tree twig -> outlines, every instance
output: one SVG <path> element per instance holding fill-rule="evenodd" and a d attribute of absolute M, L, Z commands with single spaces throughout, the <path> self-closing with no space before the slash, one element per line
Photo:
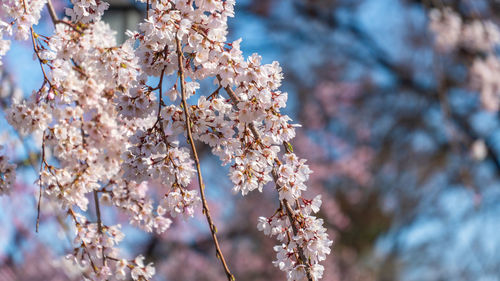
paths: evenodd
<path fill-rule="evenodd" d="M 39 196 L 37 205 L 37 209 L 36 228 L 35 230 L 37 234 L 39 229 L 40 215 L 41 210 L 42 190 L 42 171 L 43 165 L 45 161 L 45 131 L 43 132 L 42 141 L 42 148 L 40 164 L 39 175 Z"/>
<path fill-rule="evenodd" d="M 48 0 L 46 6 L 47 4 L 48 11 L 53 23 L 55 24 L 56 23 L 59 21 L 57 15 L 53 6 L 51 2 L 51 0 Z"/>
<path fill-rule="evenodd" d="M 215 224 L 213 223 L 205 196 L 204 190 L 205 186 L 202 177 L 200 163 L 192 134 L 191 120 L 186 99 L 186 91 L 184 86 L 185 80 L 184 75 L 183 54 L 181 49 L 181 45 L 180 41 L 176 35 L 176 40 L 179 72 L 182 103 L 183 108 L 185 117 L 187 134 L 188 141 L 190 144 L 197 171 L 200 192 L 202 204 L 203 212 L 208 222 L 211 233 L 212 238 L 216 248 L 216 254 L 221 262 L 226 274 L 228 281 L 234 281 L 235 279 L 234 275 L 230 271 L 220 248 L 218 240 L 216 234 L 217 230 Z"/>

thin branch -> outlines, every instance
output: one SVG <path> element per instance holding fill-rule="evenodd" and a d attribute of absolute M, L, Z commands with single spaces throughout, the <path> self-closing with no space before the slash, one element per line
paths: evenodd
<path fill-rule="evenodd" d="M 160 126 L 161 131 L 164 132 L 163 130 L 163 126 L 161 120 L 161 111 L 162 107 L 164 104 L 163 100 L 163 96 L 162 87 L 164 74 L 166 67 L 166 65 L 162 70 L 160 75 L 160 79 L 158 84 L 157 87 L 149 89 L 151 91 L 158 89 L 159 91 L 159 96 L 158 107 L 157 118 L 154 124 L 151 129 L 155 128 L 158 123 Z M 165 141 L 165 145 L 168 145 L 167 141 L 166 143 Z"/>
<path fill-rule="evenodd" d="M 42 144 L 41 151 L 42 149 L 41 156 L 39 174 L 39 196 L 37 205 L 37 209 L 36 228 L 36 233 L 38 233 L 39 227 L 41 209 L 42 191 L 42 171 L 43 165 L 45 161 L 45 130 L 43 133 L 42 140 Z"/>
<path fill-rule="evenodd" d="M 98 227 L 98 231 L 102 234 L 102 225 L 101 214 L 100 210 L 99 199 L 98 195 L 97 190 L 94 190 L 93 193 L 94 197 L 94 201 L 96 210 L 96 214 Z"/>
<path fill-rule="evenodd" d="M 55 28 L 55 26 L 56 24 L 61 23 L 66 25 L 70 27 L 74 30 L 80 33 L 81 33 L 81 30 L 77 27 L 71 23 L 67 21 L 59 19 L 51 1 L 52 0 L 48 0 L 46 5 L 53 24 Z"/>
<path fill-rule="evenodd" d="M 180 41 L 176 35 L 176 40 L 179 72 L 181 93 L 182 103 L 183 108 L 185 117 L 187 134 L 188 140 L 190 144 L 197 171 L 199 187 L 202 203 L 203 212 L 208 222 L 214 244 L 215 244 L 217 256 L 221 262 L 223 266 L 228 280 L 232 281 L 236 280 L 234 276 L 230 271 L 220 248 L 218 240 L 216 234 L 217 230 L 212 220 L 208 206 L 205 196 L 204 190 L 205 186 L 202 177 L 200 163 L 192 134 L 191 120 L 189 115 L 187 103 L 186 98 L 186 91 L 184 85 L 185 84 L 184 71 L 183 59 L 184 57 L 181 49 L 181 45 Z"/>
<path fill-rule="evenodd" d="M 286 211 L 284 211 L 285 207 L 283 202 L 280 202 L 280 208 L 276 211 L 279 212 L 281 216 L 285 216 Z M 289 228 L 287 228 L 286 230 L 287 240 L 288 238 L 288 242 L 287 244 L 291 243 L 293 241 L 291 233 Z M 301 257 L 299 253 L 294 249 L 294 253 L 295 257 L 297 260 L 301 259 Z M 295 235 L 296 235 L 295 231 L 294 234 Z"/>
<path fill-rule="evenodd" d="M 296 220 L 291 207 L 289 203 L 285 199 L 280 202 L 285 207 L 287 215 L 293 231 L 294 235 L 298 235 L 298 230 L 296 224 L 297 220 Z M 311 266 L 306 258 L 302 247 L 297 246 L 298 253 L 300 258 L 298 262 L 304 265 L 308 281 L 313 281 L 311 273 Z M 233 102 L 234 105 L 236 105 L 241 101 L 231 87 L 228 85 L 225 89 L 227 93 Z M 260 135 L 255 126 L 254 122 L 250 122 L 248 125 L 257 143 L 260 143 Z M 272 171 L 273 178 L 276 184 L 276 189 L 278 190 L 277 180 L 278 176 L 275 170 Z M 283 145 L 286 152 L 291 152 L 288 144 L 286 141 Z M 217 76 L 220 84 L 221 81 L 221 77 Z"/>
<path fill-rule="evenodd" d="M 95 207 L 96 211 L 97 223 L 98 227 L 98 231 L 101 236 L 103 236 L 102 222 L 101 215 L 99 200 L 97 189 L 93 191 Z M 106 257 L 104 251 L 104 247 L 101 248 L 101 249 L 103 264 L 103 266 L 106 266 Z"/>
<path fill-rule="evenodd" d="M 48 0 L 46 6 L 47 4 L 48 11 L 53 23 L 57 23 L 59 20 L 56 13 L 54 8 L 51 2 L 51 0 Z"/>
<path fill-rule="evenodd" d="M 294 236 L 298 235 L 298 230 L 296 225 L 295 224 L 294 214 L 292 209 L 290 205 L 285 198 L 282 201 L 284 206 L 291 225 Z M 309 281 L 313 281 L 313 279 L 311 273 L 311 266 L 308 262 L 308 260 L 305 255 L 302 248 L 297 246 L 298 250 L 298 254 L 302 262 L 305 266 L 305 269 L 307 277 Z"/>
<path fill-rule="evenodd" d="M 280 201 L 285 208 L 286 212 L 286 213 L 293 231 L 295 237 L 298 233 L 298 229 L 296 224 L 297 220 L 296 220 L 294 212 L 288 201 L 284 199 Z M 308 281 L 313 281 L 313 279 L 311 273 L 311 266 L 308 262 L 308 260 L 305 255 L 303 250 L 301 246 L 297 246 L 298 254 L 300 258 L 299 263 L 303 264 L 304 265 Z M 279 187 L 277 183 L 278 176 L 275 169 L 272 172 L 273 178 L 276 184 L 276 190 L 279 190 Z"/>

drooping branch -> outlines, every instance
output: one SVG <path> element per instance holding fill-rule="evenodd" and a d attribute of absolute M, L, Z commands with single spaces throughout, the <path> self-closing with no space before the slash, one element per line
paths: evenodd
<path fill-rule="evenodd" d="M 294 236 L 298 234 L 297 224 L 301 225 L 296 219 L 292 208 L 287 200 L 285 199 L 280 201 L 280 205 L 285 207 L 285 212 L 288 218 L 290 224 L 292 228 Z M 303 265 L 305 270 L 308 281 L 313 281 L 311 270 L 311 266 L 308 262 L 308 260 L 305 255 L 304 251 L 301 247 L 297 245 L 297 251 L 299 257 L 298 262 Z M 254 122 L 250 122 L 248 125 L 257 143 L 262 144 L 260 135 L 256 127 Z M 236 94 L 230 86 L 224 88 L 236 107 L 240 100 Z M 278 178 L 277 172 L 274 168 L 272 172 L 274 181 L 276 185 L 276 190 L 280 190 L 277 182 Z M 286 152 L 290 152 L 288 147 L 288 143 L 283 143 Z M 222 77 L 218 76 L 219 84 Z M 274 160 L 279 161 L 278 158 Z"/>
<path fill-rule="evenodd" d="M 202 204 L 203 213 L 205 216 L 209 226 L 211 234 L 216 250 L 216 254 L 223 266 L 226 276 L 229 281 L 235 280 L 234 276 L 230 271 L 220 247 L 216 233 L 217 231 L 216 227 L 211 217 L 204 191 L 205 187 L 202 176 L 199 158 L 198 157 L 197 151 L 192 134 L 192 128 L 188 105 L 186 99 L 186 95 L 183 58 L 184 58 L 181 47 L 181 43 L 178 37 L 176 35 L 176 48 L 178 60 L 178 67 L 180 82 L 181 96 L 181 100 L 185 118 L 187 136 L 193 155 L 197 172 L 198 181 Z"/>

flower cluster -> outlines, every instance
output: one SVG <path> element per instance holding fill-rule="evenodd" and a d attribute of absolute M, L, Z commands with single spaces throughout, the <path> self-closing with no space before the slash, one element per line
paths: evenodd
<path fill-rule="evenodd" d="M 169 192 L 164 199 L 161 206 L 164 206 L 163 210 L 169 210 L 169 211 L 173 218 L 182 213 L 185 217 L 192 217 L 194 214 L 194 209 L 200 202 L 200 198 L 195 190 L 187 191 L 181 188 L 178 188 L 173 191 Z"/>
<path fill-rule="evenodd" d="M 153 108 L 156 104 L 156 96 L 150 90 L 149 92 L 143 87 L 135 87 L 127 93 L 119 93 L 117 101 L 117 108 L 122 116 L 127 119 L 141 118 L 145 118 L 149 117 L 154 110 Z"/>
<path fill-rule="evenodd" d="M 473 60 L 470 70 L 470 74 L 472 79 L 472 85 L 481 92 L 481 102 L 486 109 L 497 112 L 500 108 L 500 84 L 497 78 L 500 74 L 500 61 L 498 57 L 495 53 L 495 48 L 500 42 L 500 31 L 497 25 L 491 21 L 482 21 L 478 19 L 470 21 L 465 21 L 455 12 L 451 8 L 446 8 L 442 10 L 435 9 L 430 12 L 430 29 L 436 34 L 436 44 L 438 48 L 443 51 L 449 51 L 457 49 L 462 49 L 472 54 Z"/>
<path fill-rule="evenodd" d="M 19 104 L 15 104 L 7 110 L 6 109 L 7 119 L 9 123 L 17 125 L 18 131 L 21 135 L 25 135 L 30 134 L 36 131 L 42 131 L 46 129 L 48 125 L 52 120 L 52 116 L 50 110 L 48 110 L 49 105 L 45 104 L 41 104 L 40 106 L 35 106 L 35 101 L 32 99 L 28 101 L 23 101 Z"/>
<path fill-rule="evenodd" d="M 304 159 L 298 159 L 296 155 L 292 153 L 285 154 L 285 163 L 278 166 L 277 171 L 277 176 L 278 176 L 276 181 L 279 193 L 280 200 L 286 200 L 290 202 L 293 202 L 301 197 L 302 191 L 306 190 L 305 182 L 308 178 L 310 173 L 312 172 L 305 163 L 307 161 Z"/>
<path fill-rule="evenodd" d="M 73 8 L 66 8 L 66 14 L 71 17 L 71 21 L 77 22 L 88 23 L 94 21 L 99 20 L 104 13 L 104 11 L 108 9 L 109 5 L 108 3 L 100 0 L 72 0 Z"/>
<path fill-rule="evenodd" d="M 133 280 L 149 280 L 155 272 L 152 264 L 144 266 L 142 256 L 131 261 L 118 257 L 117 244 L 124 238 L 118 226 L 107 227 L 101 221 L 89 222 L 76 208 L 85 213 L 91 205 L 88 198 L 93 195 L 96 211 L 99 215 L 99 202 L 106 203 L 127 214 L 131 223 L 146 231 L 165 232 L 173 221 L 167 216 L 192 217 L 196 207 L 201 204 L 210 227 L 219 258 L 224 266 L 228 279 L 232 278 L 218 245 L 214 226 L 204 196 L 204 186 L 195 140 L 209 145 L 212 151 L 229 169 L 229 176 L 234 184 L 233 190 L 245 195 L 254 190 L 261 191 L 267 183 L 274 181 L 279 197 L 279 210 L 274 216 L 259 225 L 259 229 L 278 238 L 276 265 L 287 274 L 288 280 L 319 280 L 324 272 L 320 263 L 330 251 L 331 244 L 321 219 L 316 217 L 321 201 L 319 196 L 310 201 L 302 197 L 310 171 L 304 160 L 292 153 L 291 139 L 295 137 L 296 124 L 291 124 L 291 118 L 281 112 L 286 105 L 288 94 L 279 90 L 283 76 L 279 63 L 262 64 L 260 55 L 254 54 L 246 59 L 240 49 L 240 40 L 226 42 L 228 17 L 234 16 L 234 0 L 153 1 L 148 8 L 147 18 L 139 25 L 137 32 L 128 32 L 130 39 L 120 46 L 115 43 L 113 30 L 99 19 L 108 5 L 100 0 L 73 0 L 73 9 L 65 9 L 70 19 L 55 20 L 55 34 L 49 37 L 33 34 L 34 50 L 44 74 L 44 82 L 28 101 L 15 104 L 8 114 L 8 122 L 22 133 L 43 132 L 42 152 L 49 151 L 54 159 L 53 163 L 42 154 L 42 168 L 39 182 L 47 199 L 58 203 L 73 219 L 76 231 L 74 261 L 88 269 L 85 274 L 94 280 L 124 279 L 129 269 Z M 200 95 L 201 80 L 210 80 L 218 87 L 209 95 Z M 200 192 L 188 189 L 196 173 Z M 177 82 L 168 88 L 163 87 L 170 74 Z M 187 98 L 198 101 L 188 105 Z"/>
<path fill-rule="evenodd" d="M 165 208 L 160 205 L 156 206 L 155 205 L 153 200 L 147 196 L 148 186 L 145 181 L 139 184 L 134 181 L 128 182 L 112 183 L 100 190 L 102 194 L 101 200 L 105 203 L 115 206 L 126 212 L 129 215 L 131 224 L 139 227 L 145 231 L 150 232 L 154 231 L 159 234 L 163 233 L 170 227 L 172 220 L 164 216 L 166 212 Z"/>
<path fill-rule="evenodd" d="M 484 22 L 480 20 L 474 20 L 470 22 L 464 22 L 460 16 L 450 8 L 446 8 L 442 10 L 435 9 L 430 12 L 430 20 L 429 27 L 436 35 L 436 44 L 440 49 L 449 51 L 458 48 L 464 48 L 473 51 L 481 51 L 485 52 L 490 51 L 500 42 L 500 31 L 494 22 L 488 21 Z"/>
<path fill-rule="evenodd" d="M 15 35 L 16 40 L 25 40 L 29 38 L 30 34 L 30 29 L 32 26 L 37 24 L 40 18 L 40 14 L 43 7 L 47 1 L 45 0 L 24 0 L 20 1 L 12 0 L 5 0 L 0 5 L 0 59 L 5 55 L 10 46 L 10 41 L 4 37 Z M 0 61 L 0 65 L 3 63 Z"/>
<path fill-rule="evenodd" d="M 16 173 L 15 169 L 17 167 L 13 164 L 8 163 L 8 157 L 5 155 L 0 154 L 0 195 L 8 194 L 10 192 L 11 188 L 11 187 L 14 183 L 16 177 Z M 0 145 L 0 151 L 3 150 L 3 146 Z"/>
<path fill-rule="evenodd" d="M 73 253 L 69 254 L 66 258 L 72 260 L 80 266 L 87 276 L 93 280 L 109 280 L 114 277 L 117 280 L 125 280 L 127 276 L 127 271 L 130 270 L 130 274 L 133 280 L 148 280 L 154 275 L 155 269 L 151 263 L 144 267 L 144 257 L 140 255 L 132 261 L 124 259 L 117 259 L 118 251 L 116 245 L 126 236 L 120 231 L 121 225 L 110 226 L 106 226 L 95 223 L 88 222 L 85 217 L 71 212 L 76 224 L 74 244 L 78 247 L 74 248 Z"/>
<path fill-rule="evenodd" d="M 188 186 L 195 171 L 193 167 L 193 162 L 186 148 L 180 147 L 178 141 L 169 142 L 167 135 L 162 132 L 137 130 L 135 134 L 129 139 L 131 145 L 123 155 L 124 162 L 123 165 L 125 179 L 135 180 L 140 182 L 149 180 L 158 179 L 166 186 Z"/>
<path fill-rule="evenodd" d="M 283 243 L 274 247 L 274 249 L 277 253 L 277 260 L 273 262 L 274 265 L 287 272 L 288 280 L 308 280 L 308 273 L 314 281 L 321 278 L 323 274 L 324 268 L 319 262 L 325 260 L 330 251 L 330 247 L 333 242 L 327 238 L 326 230 L 323 226 L 323 220 L 311 215 L 319 211 L 321 204 L 321 196 L 319 195 L 312 200 L 302 200 L 295 211 L 291 210 L 291 207 L 287 201 L 280 208 L 271 218 L 260 217 L 257 227 L 266 235 L 270 236 L 274 236 Z M 292 225 L 288 219 L 289 215 L 294 216 L 299 216 L 297 222 Z M 302 252 L 297 251 L 298 247 L 305 250 Z"/>

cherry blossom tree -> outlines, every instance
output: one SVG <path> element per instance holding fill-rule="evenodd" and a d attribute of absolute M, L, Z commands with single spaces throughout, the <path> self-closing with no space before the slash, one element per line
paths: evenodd
<path fill-rule="evenodd" d="M 131 260 L 121 256 L 118 246 L 125 236 L 120 225 L 103 221 L 100 204 L 106 203 L 129 217 L 129 222 L 146 232 L 164 233 L 176 217 L 192 218 L 199 205 L 207 221 L 217 256 L 228 280 L 236 279 L 230 268 L 231 262 L 225 258 L 207 202 L 197 147 L 198 142 L 209 145 L 213 154 L 229 167 L 229 177 L 234 184 L 233 191 L 244 196 L 255 190 L 262 191 L 266 183 L 274 187 L 277 197 L 274 214 L 263 214 L 256 223 L 259 230 L 277 240 L 275 266 L 285 272 L 287 280 L 320 280 L 324 269 L 320 262 L 325 260 L 332 244 L 323 225 L 323 220 L 315 216 L 321 206 L 321 194 L 309 199 L 302 196 L 311 171 L 302 159 L 296 156 L 289 141 L 294 138 L 296 124 L 290 123 L 291 118 L 281 112 L 287 101 L 287 93 L 278 90 L 283 77 L 279 63 L 262 64 L 260 55 L 254 54 L 245 59 L 240 48 L 240 40 L 227 42 L 227 19 L 234 16 L 234 1 L 148 1 L 146 15 L 135 31 L 128 31 L 129 40 L 120 45 L 116 44 L 113 31 L 100 19 L 109 5 L 103 1 L 72 1 L 72 7 L 65 9 L 65 17 L 59 19 L 50 1 L 38 0 L 2 2 L 2 10 L 0 55 L 4 55 L 9 47 L 11 35 L 17 40 L 31 40 L 34 54 L 40 65 L 44 80 L 28 99 L 11 104 L 6 113 L 7 120 L 21 136 L 41 134 L 40 151 L 38 213 L 48 205 L 60 216 L 68 217 L 74 231 L 73 239 L 74 250 L 66 256 L 79 267 L 84 278 L 92 280 L 126 279 L 128 275 L 134 280 L 150 280 L 156 272 L 153 263 L 146 263 L 142 254 Z M 1 194 L 8 194 L 15 179 L 15 169 L 6 156 L 1 156 Z M 54 26 L 54 34 L 42 34 L 35 31 L 43 7 L 47 7 Z M 215 85 L 212 93 L 200 92 L 201 81 L 209 81 Z M 92 221 L 87 214 L 92 199 L 97 219 Z M 197 181 L 198 191 L 189 183 Z"/>

